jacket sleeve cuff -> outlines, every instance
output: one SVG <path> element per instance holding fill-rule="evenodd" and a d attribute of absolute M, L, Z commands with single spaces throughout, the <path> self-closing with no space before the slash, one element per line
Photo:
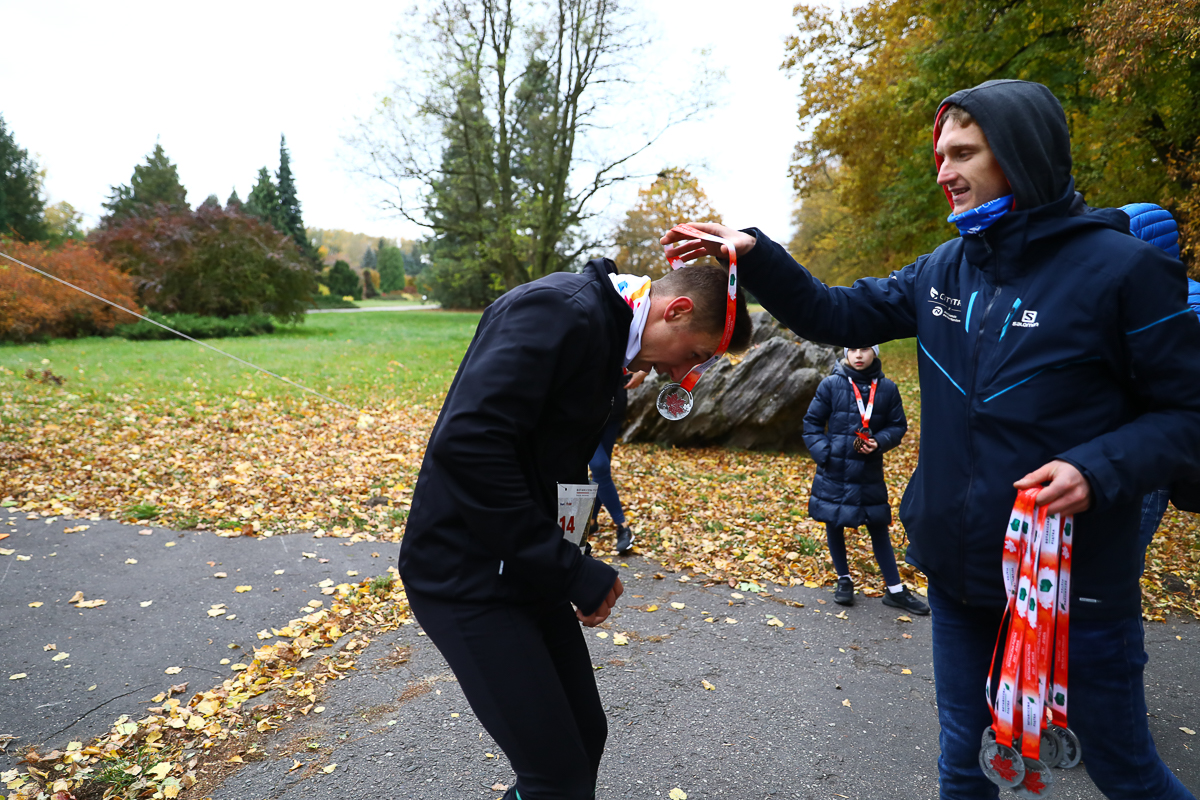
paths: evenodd
<path fill-rule="evenodd" d="M 1105 484 L 1104 477 L 1107 477 L 1107 487 L 1120 487 L 1119 477 L 1109 464 L 1102 460 L 1098 463 L 1100 475 L 1093 471 L 1083 460 L 1078 458 L 1078 448 L 1068 453 L 1059 455 L 1055 458 L 1070 464 L 1078 470 L 1088 483 L 1092 499 L 1092 504 L 1088 510 L 1104 509 L 1110 507 L 1117 499 L 1115 491 L 1104 492 Z"/>
<path fill-rule="evenodd" d="M 619 574 L 613 567 L 586 555 L 582 560 L 579 571 L 569 587 L 568 594 L 569 599 L 585 616 L 594 613 L 613 587 Z"/>

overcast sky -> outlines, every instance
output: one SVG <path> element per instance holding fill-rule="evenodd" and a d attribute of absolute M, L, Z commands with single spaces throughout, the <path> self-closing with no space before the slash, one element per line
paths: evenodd
<path fill-rule="evenodd" d="M 342 4 L 211 0 L 196 4 L 120 1 L 110 3 L 0 1 L 0 14 L 9 33 L 0 52 L 0 114 L 19 142 L 46 168 L 48 201 L 70 201 L 94 225 L 112 185 L 126 182 L 158 138 L 179 172 L 193 207 L 213 192 L 224 201 L 234 187 L 244 200 L 260 167 L 278 168 L 279 133 L 286 133 L 306 225 L 390 236 L 419 237 L 423 230 L 385 214 L 377 205 L 379 189 L 349 170 L 346 136 L 399 75 L 400 65 L 394 53 L 395 31 L 417 22 L 407 3 L 354 0 Z M 792 193 L 786 169 L 797 137 L 796 85 L 779 70 L 785 37 L 792 28 L 790 1 L 742 0 L 734 8 L 714 0 L 647 0 L 646 16 L 656 22 L 645 31 L 655 42 L 643 61 L 646 91 L 661 92 L 668 83 L 682 95 L 690 90 L 686 79 L 698 49 L 710 47 L 709 65 L 727 75 L 723 91 L 729 109 L 670 131 L 636 165 L 650 174 L 666 164 L 690 166 L 726 222 L 738 227 L 757 225 L 779 240 L 789 236 Z M 615 218 L 636 199 L 636 185 L 619 190 L 597 209 Z"/>

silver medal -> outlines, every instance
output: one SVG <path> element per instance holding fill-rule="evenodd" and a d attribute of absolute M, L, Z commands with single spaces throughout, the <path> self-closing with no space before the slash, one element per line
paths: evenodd
<path fill-rule="evenodd" d="M 1082 751 L 1078 737 L 1071 729 L 1059 726 L 1051 726 L 1060 741 L 1060 757 L 1057 763 L 1058 768 L 1067 769 L 1075 767 L 1080 763 Z"/>
<path fill-rule="evenodd" d="M 1039 760 L 1048 765 L 1057 766 L 1060 760 L 1063 750 L 1061 741 L 1056 730 L 1052 727 L 1048 727 L 1041 732 L 1039 752 Z"/>
<path fill-rule="evenodd" d="M 659 394 L 656 402 L 656 406 L 661 415 L 668 420 L 677 421 L 687 416 L 693 408 L 693 398 L 691 393 L 678 383 L 670 383 Z"/>
<path fill-rule="evenodd" d="M 1020 753 L 1011 747 L 996 742 L 992 742 L 981 748 L 979 756 L 980 767 L 987 778 L 994 783 L 1003 788 L 1012 788 L 1021 783 L 1025 774 L 1025 765 Z"/>
<path fill-rule="evenodd" d="M 1024 777 L 1018 785 L 1012 787 L 1013 793 L 1019 797 L 1035 800 L 1049 797 L 1052 793 L 1052 788 L 1054 781 L 1050 767 L 1038 759 L 1024 758 Z"/>

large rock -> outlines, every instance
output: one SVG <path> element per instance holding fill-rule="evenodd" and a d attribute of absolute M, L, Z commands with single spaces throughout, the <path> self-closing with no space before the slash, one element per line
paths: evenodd
<path fill-rule="evenodd" d="M 803 450 L 802 420 L 817 387 L 841 356 L 841 349 L 802 340 L 763 311 L 752 315 L 754 326 L 752 347 L 737 365 L 724 358 L 706 372 L 694 391 L 694 407 L 687 418 L 672 422 L 662 417 L 654 404 L 658 394 L 668 382 L 666 376 L 647 381 L 630 393 L 622 441 L 645 441 L 681 446 L 715 445 L 764 450 Z"/>

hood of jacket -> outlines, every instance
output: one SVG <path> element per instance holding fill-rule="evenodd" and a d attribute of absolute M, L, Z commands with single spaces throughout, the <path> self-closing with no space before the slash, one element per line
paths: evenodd
<path fill-rule="evenodd" d="M 942 160 L 935 150 L 945 108 L 949 103 L 960 106 L 970 113 L 985 135 L 1012 189 L 1016 210 L 1029 210 L 1057 201 L 1071 188 L 1071 168 L 1070 135 L 1062 106 L 1047 87 L 1037 83 L 1015 80 L 993 80 L 952 94 L 939 105 L 934 126 L 935 162 L 940 170 Z M 948 188 L 947 199 L 952 201 Z"/>

